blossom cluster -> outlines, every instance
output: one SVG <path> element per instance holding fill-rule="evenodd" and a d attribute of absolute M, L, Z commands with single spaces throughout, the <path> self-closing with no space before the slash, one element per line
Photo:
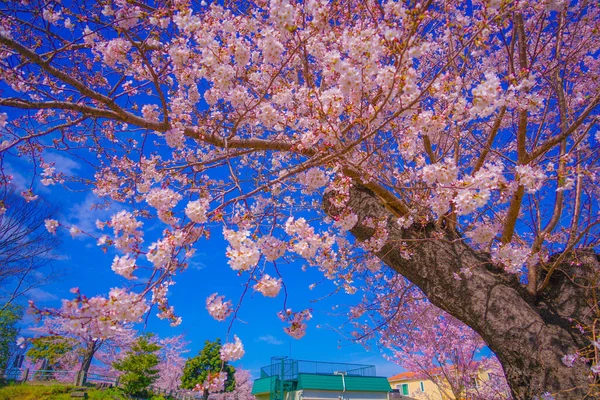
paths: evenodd
<path fill-rule="evenodd" d="M 501 230 L 501 225 L 497 223 L 493 223 L 488 221 L 482 221 L 481 223 L 477 223 L 473 229 L 464 234 L 470 239 L 471 239 L 473 243 L 478 244 L 487 244 L 491 242 Z"/>
<path fill-rule="evenodd" d="M 174 252 L 175 244 L 172 239 L 173 237 L 171 236 L 160 239 L 153 243 L 148 247 L 148 251 L 146 255 L 147 260 L 151 262 L 156 269 L 161 268 L 168 268 L 171 263 L 176 260 L 174 257 Z"/>
<path fill-rule="evenodd" d="M 167 211 L 173 209 L 181 199 L 182 197 L 181 195 L 168 188 L 153 188 L 146 196 L 146 200 L 149 205 L 160 211 Z"/>
<path fill-rule="evenodd" d="M 45 222 L 45 226 L 49 233 L 55 234 L 56 233 L 56 229 L 59 225 L 58 221 L 57 221 L 53 219 L 45 219 L 44 224 Z"/>
<path fill-rule="evenodd" d="M 443 185 L 449 185 L 457 179 L 458 175 L 458 169 L 453 159 L 448 158 L 441 162 L 440 162 L 423 167 L 422 172 L 423 179 L 426 183 L 430 185 L 436 183 Z"/>
<path fill-rule="evenodd" d="M 55 10 L 51 8 L 44 8 L 42 12 L 42 15 L 44 19 L 45 20 L 51 24 L 56 24 L 62 17 L 62 12 L 60 11 Z"/>
<path fill-rule="evenodd" d="M 207 213 L 209 206 L 209 202 L 207 198 L 197 200 L 188 202 L 188 203 L 185 209 L 185 213 L 188 218 L 192 221 L 196 223 L 205 223 L 207 220 Z"/>
<path fill-rule="evenodd" d="M 231 301 L 223 301 L 225 296 L 218 296 L 218 293 L 212 293 L 206 300 L 206 307 L 209 313 L 215 320 L 219 321 L 223 321 L 234 311 L 231 307 Z"/>
<path fill-rule="evenodd" d="M 30 189 L 26 190 L 24 190 L 20 192 L 21 196 L 25 199 L 26 202 L 29 202 L 37 200 L 39 196 L 33 193 L 34 192 Z"/>
<path fill-rule="evenodd" d="M 304 321 L 308 321 L 312 318 L 311 309 L 306 309 L 300 312 L 294 312 L 290 309 L 285 310 L 278 313 L 279 318 L 284 322 L 288 321 L 289 326 L 284 328 L 284 332 L 296 339 L 299 339 L 305 336 L 306 333 L 307 325 Z"/>
<path fill-rule="evenodd" d="M 492 72 L 485 72 L 485 80 L 478 84 L 472 91 L 473 97 L 473 107 L 472 112 L 481 117 L 486 117 L 493 113 L 498 106 L 497 98 L 500 86 L 500 81 L 497 75 Z"/>
<path fill-rule="evenodd" d="M 114 272 L 128 279 L 134 279 L 133 273 L 136 267 L 136 260 L 128 254 L 124 256 L 115 256 L 111 268 Z"/>
<path fill-rule="evenodd" d="M 125 289 L 119 288 L 114 288 L 110 290 L 107 298 L 98 296 L 90 298 L 81 295 L 78 288 L 70 290 L 78 296 L 73 300 L 63 300 L 61 309 L 59 311 L 60 315 L 64 316 L 66 323 L 64 328 L 74 333 L 86 332 L 92 337 L 111 337 L 114 333 L 115 327 L 125 322 L 130 322 L 134 323 L 139 322 L 141 318 L 148 310 L 148 306 L 143 298 L 139 294 L 126 291 Z"/>
<path fill-rule="evenodd" d="M 313 191 L 326 185 L 328 181 L 327 177 L 324 171 L 320 168 L 312 168 L 307 171 L 298 175 L 298 179 L 301 184 L 306 187 L 306 192 L 309 193 L 313 192 Z"/>
<path fill-rule="evenodd" d="M 531 165 L 517 165 L 515 169 L 519 183 L 525 187 L 527 193 L 534 193 L 540 190 L 546 178 L 545 174 L 541 168 L 532 167 Z"/>
<path fill-rule="evenodd" d="M 170 321 L 170 326 L 177 326 L 181 324 L 182 318 L 176 315 L 175 311 L 173 306 L 169 306 L 167 297 L 168 291 L 170 286 L 174 284 L 174 281 L 170 280 L 167 280 L 156 286 L 152 290 L 152 303 L 157 305 L 159 311 L 156 316 L 160 319 L 166 319 Z"/>
<path fill-rule="evenodd" d="M 334 225 L 338 227 L 343 231 L 347 231 L 351 229 L 355 226 L 358 221 L 358 216 L 348 208 L 346 208 L 337 216 Z"/>
<path fill-rule="evenodd" d="M 243 345 L 240 339 L 234 334 L 234 343 L 227 343 L 222 346 L 220 352 L 220 358 L 226 362 L 239 360 L 244 356 L 245 352 Z"/>
<path fill-rule="evenodd" d="M 223 372 L 209 372 L 209 373 L 205 381 L 201 384 L 196 385 L 193 390 L 202 392 L 202 391 L 206 390 L 210 393 L 217 393 L 225 391 L 225 384 L 227 377 L 227 373 Z"/>
<path fill-rule="evenodd" d="M 134 216 L 130 211 L 122 210 L 112 216 L 109 225 L 113 228 L 114 236 L 114 243 L 116 248 L 126 252 L 135 250 L 142 242 L 143 231 L 139 229 L 143 227 L 143 223 Z M 99 229 L 103 228 L 105 224 L 98 220 L 96 224 Z"/>
<path fill-rule="evenodd" d="M 280 279 L 273 278 L 267 274 L 264 274 L 261 278 L 255 286 L 254 284 L 254 289 L 262 294 L 267 297 L 276 297 L 281 290 L 282 280 Z"/>
<path fill-rule="evenodd" d="M 519 273 L 527 262 L 531 252 L 531 250 L 525 247 L 512 243 L 495 247 L 492 251 L 492 259 L 495 263 L 503 266 L 506 272 L 513 274 Z"/>
<path fill-rule="evenodd" d="M 290 249 L 307 260 L 314 258 L 322 244 L 320 235 L 315 233 L 314 228 L 309 225 L 304 218 L 293 219 L 293 217 L 289 217 L 286 222 L 284 228 L 287 234 L 293 236 L 297 239 Z"/>
<path fill-rule="evenodd" d="M 114 67 L 117 63 L 126 64 L 127 62 L 127 55 L 130 50 L 132 46 L 131 42 L 125 39 L 121 38 L 116 38 L 104 43 L 98 43 L 95 48 L 101 53 L 104 59 L 105 64 L 109 66 Z"/>
<path fill-rule="evenodd" d="M 228 229 L 224 229 L 223 234 L 225 238 L 229 243 L 226 254 L 229 260 L 228 263 L 233 270 L 240 271 L 245 271 L 256 265 L 260 258 L 260 253 L 258 244 L 249 238 L 250 232 L 246 230 L 236 231 Z"/>
<path fill-rule="evenodd" d="M 258 244 L 261 252 L 264 256 L 266 260 L 270 261 L 274 261 L 278 259 L 284 255 L 286 250 L 286 243 L 283 241 L 273 236 L 269 235 L 265 235 L 258 240 Z"/>
<path fill-rule="evenodd" d="M 41 176 L 42 177 L 41 182 L 44 186 L 49 186 L 55 184 L 56 182 L 53 178 L 55 174 L 55 168 L 53 164 L 49 163 L 43 163 L 42 166 L 44 168 L 42 173 Z"/>

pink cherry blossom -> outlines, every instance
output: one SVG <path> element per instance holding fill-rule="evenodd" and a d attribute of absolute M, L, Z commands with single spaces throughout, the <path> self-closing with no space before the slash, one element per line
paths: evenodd
<path fill-rule="evenodd" d="M 136 267 L 135 264 L 136 260 L 127 255 L 120 257 L 115 255 L 111 269 L 116 273 L 128 279 L 133 279 L 133 273 Z"/>
<path fill-rule="evenodd" d="M 311 310 L 307 309 L 300 312 L 294 312 L 290 309 L 288 309 L 284 312 L 279 312 L 278 316 L 282 321 L 286 321 L 289 323 L 289 327 L 285 327 L 284 330 L 287 334 L 296 339 L 299 339 L 305 336 L 307 327 L 307 324 L 302 321 L 309 321 L 312 317 Z"/>
<path fill-rule="evenodd" d="M 212 317 L 218 321 L 223 321 L 233 312 L 230 301 L 223 302 L 225 296 L 219 296 L 215 292 L 206 299 L 206 307 L 209 313 Z"/>
<path fill-rule="evenodd" d="M 46 229 L 51 233 L 54 234 L 56 233 L 56 229 L 59 225 L 58 221 L 57 221 L 53 219 L 47 219 L 44 221 Z"/>
<path fill-rule="evenodd" d="M 199 223 L 203 223 L 207 221 L 207 214 L 209 203 L 207 199 L 202 199 L 198 200 L 192 201 L 187 204 L 185 211 L 186 216 L 194 222 Z"/>
<path fill-rule="evenodd" d="M 239 360 L 244 356 L 245 352 L 244 348 L 242 343 L 238 337 L 234 335 L 234 343 L 227 343 L 222 346 L 220 352 L 220 356 L 222 360 L 226 362 Z"/>
<path fill-rule="evenodd" d="M 267 297 L 276 297 L 281 289 L 282 280 L 280 279 L 273 278 L 267 274 L 264 274 L 261 278 L 255 286 L 254 284 L 254 289 L 262 294 Z"/>

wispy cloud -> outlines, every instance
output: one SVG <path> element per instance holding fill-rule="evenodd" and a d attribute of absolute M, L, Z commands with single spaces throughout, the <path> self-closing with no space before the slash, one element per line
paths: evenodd
<path fill-rule="evenodd" d="M 382 354 L 373 354 L 370 356 L 361 356 L 357 354 L 355 359 L 354 357 L 352 362 L 360 364 L 374 365 L 376 368 L 376 372 L 378 376 L 384 376 L 389 377 L 399 373 L 406 371 L 401 366 L 385 359 Z"/>
<path fill-rule="evenodd" d="M 12 184 L 17 188 L 18 192 L 28 189 L 32 181 L 26 179 L 24 175 L 19 171 L 10 163 L 4 163 L 4 170 L 6 174 L 12 176 Z"/>
<path fill-rule="evenodd" d="M 201 270 L 205 268 L 206 268 L 206 264 L 201 260 L 207 257 L 207 254 L 202 252 L 197 252 L 191 257 L 187 260 L 189 268 L 195 270 Z"/>
<path fill-rule="evenodd" d="M 44 159 L 46 162 L 53 163 L 56 170 L 56 172 L 60 172 L 68 176 L 72 176 L 76 174 L 74 173 L 81 168 L 81 165 L 77 162 L 60 154 L 53 152 L 46 152 L 44 155 Z"/>
<path fill-rule="evenodd" d="M 104 220 L 108 219 L 113 214 L 119 210 L 113 209 L 99 209 L 95 206 L 102 203 L 102 200 L 93 193 L 89 192 L 82 202 L 76 204 L 69 209 L 67 225 L 75 225 L 81 230 L 88 233 L 97 234 L 96 221 L 97 219 Z M 80 235 L 80 239 L 86 236 Z"/>
<path fill-rule="evenodd" d="M 269 334 L 258 337 L 256 340 L 258 342 L 265 342 L 272 345 L 281 345 L 285 343 L 271 334 Z"/>
<path fill-rule="evenodd" d="M 46 301 L 57 300 L 58 298 L 59 297 L 49 292 L 39 288 L 34 288 L 27 291 L 27 296 L 32 300 L 36 302 L 42 302 Z"/>

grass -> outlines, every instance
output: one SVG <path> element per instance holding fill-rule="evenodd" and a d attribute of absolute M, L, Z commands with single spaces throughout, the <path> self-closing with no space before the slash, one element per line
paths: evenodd
<path fill-rule="evenodd" d="M 72 385 L 56 384 L 24 384 L 26 385 L 14 384 L 8 385 L 0 388 L 0 400 L 71 400 L 70 392 L 75 388 Z M 114 388 L 103 390 L 93 389 L 91 388 L 87 390 L 89 400 L 125 400 L 129 398 L 119 390 Z"/>

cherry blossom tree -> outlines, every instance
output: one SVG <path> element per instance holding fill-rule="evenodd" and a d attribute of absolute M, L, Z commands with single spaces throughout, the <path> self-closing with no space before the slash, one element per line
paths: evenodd
<path fill-rule="evenodd" d="M 488 354 L 485 343 L 478 334 L 461 322 L 427 301 L 420 290 L 413 285 L 407 285 L 404 279 L 397 275 L 385 281 L 399 296 L 380 296 L 381 290 L 375 290 L 376 295 L 371 296 L 360 305 L 352 308 L 357 340 L 366 342 L 376 336 L 390 361 L 398 363 L 405 369 L 414 373 L 416 378 L 430 380 L 436 385 L 440 394 L 445 398 L 464 398 L 480 400 L 505 399 L 510 398 L 510 392 L 499 362 L 495 356 Z M 377 310 L 368 314 L 375 318 L 372 324 L 362 324 L 357 320 L 368 310 Z M 419 394 L 416 398 L 425 398 L 426 394 Z M 377 282 L 371 282 L 372 286 L 376 286 Z"/>
<path fill-rule="evenodd" d="M 85 320 L 83 324 L 77 320 L 71 320 L 65 317 L 47 316 L 39 327 L 33 328 L 40 338 L 57 338 L 69 344 L 70 348 L 56 362 L 56 368 L 71 371 L 78 371 L 76 380 L 78 385 L 83 385 L 86 381 L 88 372 L 117 375 L 112 368 L 112 363 L 118 360 L 122 354 L 129 349 L 135 340 L 136 331 L 124 324 L 113 326 L 109 334 L 102 330 L 97 319 Z M 98 362 L 93 364 L 94 359 Z"/>
<path fill-rule="evenodd" d="M 235 385 L 234 389 L 230 392 L 226 392 L 217 394 L 214 394 L 209 397 L 210 400 L 256 400 L 256 397 L 252 393 L 252 389 L 254 381 L 249 371 L 239 368 L 237 368 L 234 374 L 235 380 Z"/>
<path fill-rule="evenodd" d="M 159 340 L 158 343 L 161 347 L 159 356 L 161 362 L 157 365 L 158 373 L 158 378 L 154 384 L 154 386 L 167 391 L 174 391 L 179 389 L 181 384 L 181 378 L 186 361 L 186 358 L 182 355 L 190 351 L 186 348 L 190 342 L 185 341 L 183 335 L 179 335 Z"/>
<path fill-rule="evenodd" d="M 154 270 L 142 292 L 114 289 L 108 298 L 72 303 L 68 309 L 80 317 L 90 312 L 131 321 L 140 318 L 150 301 L 157 306 L 160 318 L 181 322 L 166 296 L 180 271 L 185 269 L 196 247 L 202 246 L 214 231 L 224 233 L 230 266 L 257 292 L 275 298 L 285 284 L 277 265 L 297 256 L 349 293 L 374 290 L 366 282 L 379 280 L 380 295 L 397 296 L 395 286 L 384 284 L 390 273 L 400 275 L 420 289 L 429 301 L 476 331 L 500 360 L 514 398 L 580 398 L 597 393 L 600 367 L 597 343 L 598 204 L 599 12 L 597 2 L 552 0 L 532 1 L 479 0 L 467 3 L 426 0 L 400 2 L 307 0 L 203 3 L 109 0 L 102 2 L 10 2 L 0 12 L 0 76 L 1 182 L 12 181 L 7 165 L 18 157 L 32 163 L 31 186 L 22 193 L 26 201 L 35 201 L 35 183 L 49 186 L 88 183 L 100 201 L 123 203 L 109 220 L 97 222 L 106 234 L 97 238 L 99 247 L 116 253 L 111 269 L 131 280 L 141 267 Z M 58 152 L 87 161 L 94 175 L 69 177 L 57 172 L 47 152 Z M 280 315 L 290 336 L 303 337 L 311 311 L 284 309 Z M 219 320 L 236 318 L 230 301 L 216 293 L 207 302 L 207 309 Z M 146 227 L 162 226 L 161 237 L 143 242 Z M 82 228 L 64 226 L 49 218 L 48 231 L 66 228 L 75 236 Z M 412 312 L 410 302 L 397 313 Z"/>

